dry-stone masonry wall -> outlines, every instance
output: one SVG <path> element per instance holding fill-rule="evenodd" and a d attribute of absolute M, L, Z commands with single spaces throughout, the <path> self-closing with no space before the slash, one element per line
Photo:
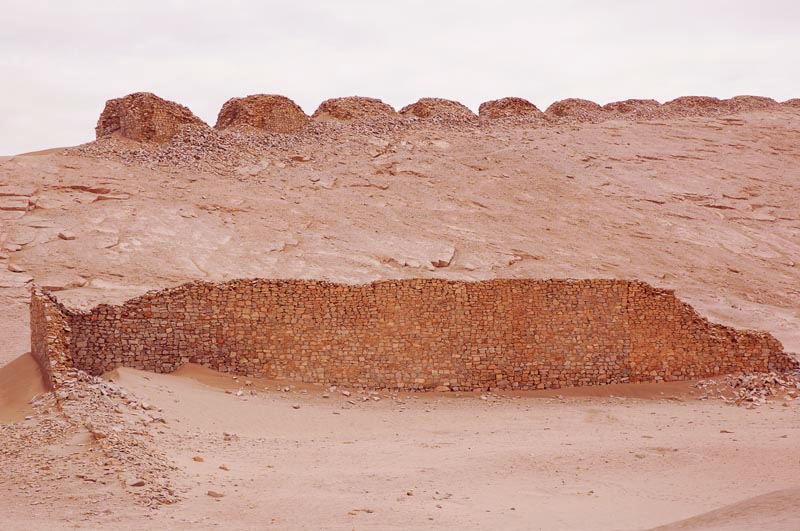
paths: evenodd
<path fill-rule="evenodd" d="M 73 365 L 70 354 L 70 328 L 68 324 L 69 311 L 50 297 L 39 290 L 34 288 L 31 300 L 30 309 L 31 351 L 34 357 L 43 369 L 44 375 L 51 387 L 58 387 L 61 383 L 65 371 Z"/>
<path fill-rule="evenodd" d="M 298 132 L 308 126 L 310 119 L 296 103 L 287 97 L 279 95 L 260 94 L 239 98 L 232 98 L 225 103 L 219 113 L 215 129 L 225 129 L 242 126 L 247 126 L 271 132 L 287 134 Z"/>
<path fill-rule="evenodd" d="M 538 118 L 543 118 L 543 113 L 532 103 L 525 99 L 517 97 L 507 97 L 496 100 L 488 101 L 479 105 L 479 114 L 481 118 L 492 119 L 500 119 L 517 117 L 522 116 L 532 116 Z"/>
<path fill-rule="evenodd" d="M 122 98 L 108 100 L 96 126 L 96 138 L 100 138 L 112 135 L 117 135 L 134 141 L 163 143 L 169 141 L 179 133 L 183 127 L 190 125 L 208 128 L 206 124 L 192 113 L 187 107 L 171 101 L 165 100 L 151 93 L 141 92 L 128 95 Z"/>
<path fill-rule="evenodd" d="M 416 102 L 403 107 L 399 112 L 402 116 L 414 117 L 427 120 L 438 120 L 448 122 L 469 122 L 475 120 L 477 117 L 468 107 L 456 101 L 439 98 L 422 98 Z"/>
<path fill-rule="evenodd" d="M 487 125 L 499 120 L 507 124 L 537 127 L 598 122 L 609 120 L 640 120 L 681 118 L 692 116 L 717 116 L 770 108 L 794 109 L 800 107 L 800 100 L 794 99 L 779 103 L 770 98 L 754 96 L 737 96 L 726 100 L 701 96 L 684 96 L 662 104 L 654 100 L 633 99 L 609 103 L 602 107 L 591 101 L 572 98 L 555 102 L 543 113 L 534 105 L 525 99 L 513 97 L 484 102 L 479 109 L 480 120 L 470 109 L 458 102 L 439 98 L 424 98 L 401 109 L 399 113 L 379 99 L 364 97 L 335 98 L 324 101 L 310 118 L 292 99 L 280 95 L 259 94 L 228 100 L 219 112 L 216 128 L 220 132 L 233 128 L 238 132 L 250 128 L 264 132 L 288 135 L 309 135 L 317 139 L 319 130 L 311 126 L 313 122 L 348 122 L 381 126 L 371 132 L 414 125 L 421 121 L 430 126 L 473 128 L 478 124 Z M 119 138 L 151 144 L 166 144 L 185 155 L 192 160 L 205 157 L 209 145 L 226 151 L 239 149 L 227 144 L 186 107 L 146 92 L 140 92 L 107 101 L 96 127 L 96 137 L 100 141 Z M 83 145 L 81 153 L 87 154 L 93 151 Z M 101 143 L 100 153 L 108 154 Z"/>
<path fill-rule="evenodd" d="M 454 390 L 499 389 L 535 389 L 627 382 L 684 380 L 740 371 L 786 370 L 796 365 L 770 334 L 737 330 L 708 322 L 669 292 L 632 280 L 495 280 L 478 282 L 415 279 L 381 281 L 359 286 L 300 280 L 239 280 L 226 283 L 193 282 L 173 289 L 149 293 L 119 306 L 102 305 L 86 312 L 63 309 L 46 295 L 34 293 L 32 317 L 35 351 L 51 349 L 58 354 L 68 342 L 69 364 L 97 375 L 121 365 L 158 372 L 169 372 L 190 361 L 229 373 L 378 388 L 427 389 L 445 385 Z M 40 316 L 58 310 L 71 332 L 59 336 L 59 319 L 43 320 Z M 44 345 L 43 335 L 54 336 L 53 346 Z"/>
<path fill-rule="evenodd" d="M 390 105 L 385 103 L 379 99 L 366 97 L 352 96 L 353 97 L 332 98 L 322 102 L 312 116 L 313 118 L 323 120 L 348 121 L 368 120 L 380 117 L 392 117 L 397 116 L 396 111 Z"/>

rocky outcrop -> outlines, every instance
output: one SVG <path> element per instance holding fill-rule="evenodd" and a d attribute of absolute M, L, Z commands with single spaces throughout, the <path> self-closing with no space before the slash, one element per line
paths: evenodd
<path fill-rule="evenodd" d="M 296 133 L 308 126 L 310 119 L 300 107 L 293 101 L 285 96 L 277 95 L 258 94 L 240 98 L 233 98 L 227 101 L 219 112 L 215 128 L 221 130 L 245 126 L 269 132 L 287 134 Z"/>
<path fill-rule="evenodd" d="M 166 143 L 174 137 L 186 126 L 191 125 L 204 128 L 209 128 L 206 124 L 192 113 L 188 108 L 174 102 L 163 99 L 151 93 L 140 92 L 107 101 L 96 127 L 96 135 L 98 139 L 110 136 L 117 136 L 141 142 Z"/>

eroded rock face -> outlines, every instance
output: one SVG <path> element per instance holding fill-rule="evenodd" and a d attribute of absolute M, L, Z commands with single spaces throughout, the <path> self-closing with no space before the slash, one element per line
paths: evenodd
<path fill-rule="evenodd" d="M 99 138 L 115 135 L 136 141 L 162 143 L 169 142 L 184 126 L 191 125 L 207 128 L 208 126 L 186 107 L 174 102 L 162 99 L 154 94 L 145 92 L 140 92 L 128 95 L 122 98 L 108 100 L 96 126 L 96 137 Z"/>
<path fill-rule="evenodd" d="M 543 117 L 543 113 L 532 103 L 525 99 L 517 97 L 507 97 L 499 99 L 488 101 L 481 104 L 479 108 L 479 114 L 481 118 L 494 119 L 499 119 L 519 117 Z"/>
<path fill-rule="evenodd" d="M 405 106 L 400 110 L 400 114 L 404 116 L 413 116 L 423 119 L 436 119 L 450 121 L 466 121 L 473 120 L 477 117 L 469 108 L 459 102 L 451 100 L 439 98 L 422 98 L 415 103 Z"/>
<path fill-rule="evenodd" d="M 397 114 L 394 108 L 379 99 L 366 97 L 354 96 L 350 97 L 334 98 L 323 101 L 311 117 L 321 120 L 346 121 L 351 121 L 379 119 L 396 116 Z"/>
<path fill-rule="evenodd" d="M 783 102 L 782 105 L 785 106 L 791 107 L 800 108 L 800 98 L 793 98 Z"/>
<path fill-rule="evenodd" d="M 219 113 L 215 127 L 220 130 L 244 126 L 248 126 L 270 132 L 289 134 L 297 132 L 303 129 L 308 125 L 310 120 L 303 110 L 292 100 L 284 96 L 278 95 L 259 94 L 240 98 L 232 98 L 225 103 Z"/>
<path fill-rule="evenodd" d="M 606 113 L 602 107 L 598 104 L 589 100 L 574 98 L 557 101 L 550 105 L 545 112 L 549 116 L 557 118 L 565 118 L 580 122 L 601 120 Z"/>

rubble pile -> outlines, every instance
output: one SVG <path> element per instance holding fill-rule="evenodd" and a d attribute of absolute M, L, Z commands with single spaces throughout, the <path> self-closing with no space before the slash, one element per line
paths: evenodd
<path fill-rule="evenodd" d="M 247 126 L 270 132 L 288 134 L 295 133 L 307 127 L 310 120 L 300 106 L 286 96 L 259 94 L 240 98 L 232 98 L 225 103 L 219 113 L 215 128 L 221 130 L 243 126 Z"/>
<path fill-rule="evenodd" d="M 213 172 L 218 171 L 229 171 L 241 165 L 259 158 L 265 153 L 273 150 L 288 151 L 292 149 L 299 143 L 297 137 L 290 135 L 270 134 L 250 128 L 244 127 L 223 131 L 189 125 L 184 127 L 169 143 L 161 145 L 143 144 L 134 144 L 113 138 L 106 138 L 65 150 L 66 154 L 72 154 L 116 160 L 127 165 L 140 165 L 148 167 L 167 166 L 196 169 Z"/>
<path fill-rule="evenodd" d="M 708 116 L 720 114 L 726 110 L 726 106 L 724 102 L 718 98 L 705 96 L 682 96 L 667 102 L 663 104 L 663 117 L 685 117 L 701 115 L 708 115 Z"/>
<path fill-rule="evenodd" d="M 116 160 L 128 165 L 172 167 L 227 174 L 243 166 L 256 164 L 274 151 L 288 151 L 348 138 L 387 138 L 403 131 L 433 127 L 468 131 L 480 127 L 556 127 L 615 120 L 656 120 L 703 116 L 717 116 L 764 109 L 779 105 L 773 99 L 754 96 L 738 96 L 727 100 L 697 96 L 680 97 L 662 105 L 651 99 L 631 99 L 609 103 L 602 107 L 591 101 L 573 98 L 554 102 L 544 113 L 524 98 L 510 97 L 484 102 L 479 106 L 479 117 L 459 102 L 438 98 L 424 98 L 402 108 L 399 113 L 379 99 L 364 97 L 345 97 L 325 100 L 309 118 L 293 100 L 283 96 L 262 94 L 228 100 L 220 111 L 215 128 L 210 128 L 187 108 L 149 93 L 136 93 L 108 101 L 96 127 L 97 141 L 65 150 L 69 154 Z M 800 108 L 800 98 L 781 103 L 787 109 Z"/>
<path fill-rule="evenodd" d="M 567 123 L 598 122 L 608 119 L 608 113 L 599 104 L 585 99 L 570 98 L 552 103 L 546 110 L 545 113 L 550 120 L 559 123 Z"/>
<path fill-rule="evenodd" d="M 482 119 L 493 120 L 520 120 L 530 121 L 531 119 L 541 121 L 544 119 L 544 114 L 532 103 L 525 99 L 517 97 L 508 97 L 499 99 L 488 101 L 481 104 L 479 108 L 479 115 Z"/>
<path fill-rule="evenodd" d="M 651 99 L 629 99 L 610 103 L 603 106 L 606 111 L 618 115 L 618 119 L 655 119 L 661 117 L 663 113 L 661 105 L 658 101 Z"/>
<path fill-rule="evenodd" d="M 726 111 L 735 113 L 742 112 L 746 112 L 775 107 L 779 104 L 774 99 L 765 97 L 742 95 L 744 96 L 737 96 L 724 101 Z"/>
<path fill-rule="evenodd" d="M 402 116 L 409 117 L 414 117 L 425 120 L 428 120 L 436 124 L 470 124 L 475 125 L 478 117 L 466 106 L 456 101 L 438 98 L 422 98 L 414 103 L 403 107 L 399 112 Z"/>
<path fill-rule="evenodd" d="M 23 422 L 11 424 L 0 424 L 0 465 L 8 477 L 19 475 L 21 484 L 30 483 L 33 498 L 44 486 L 64 477 L 59 475 L 69 459 L 78 462 L 83 473 L 78 478 L 94 484 L 116 482 L 122 485 L 138 503 L 148 506 L 155 506 L 174 503 L 179 499 L 170 480 L 177 469 L 153 444 L 153 431 L 164 427 L 166 421 L 154 406 L 147 404 L 115 384 L 73 369 L 66 374 L 62 386 L 55 391 L 37 397 L 33 403 L 35 413 Z M 86 454 L 60 456 L 47 449 L 53 444 L 65 444 L 79 433 L 86 433 L 89 437 L 89 448 Z M 31 463 L 35 463 L 36 475 L 31 474 Z"/>
<path fill-rule="evenodd" d="M 783 372 L 747 373 L 727 375 L 719 378 L 702 380 L 693 385 L 704 392 L 698 398 L 702 400 L 714 398 L 738 405 L 743 405 L 752 409 L 767 403 L 768 399 L 784 400 L 784 405 L 793 400 L 800 400 L 800 370 L 794 370 Z"/>

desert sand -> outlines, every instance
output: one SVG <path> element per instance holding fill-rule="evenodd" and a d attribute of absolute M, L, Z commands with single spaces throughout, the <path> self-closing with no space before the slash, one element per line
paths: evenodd
<path fill-rule="evenodd" d="M 800 402 L 782 395 L 750 409 L 704 395 L 692 383 L 646 384 L 526 393 L 388 393 L 342 389 L 234 377 L 191 366 L 167 376 L 124 368 L 77 384 L 62 411 L 46 392 L 30 351 L 27 298 L 33 281 L 77 308 L 124 299 L 194 279 L 221 280 L 244 277 L 324 279 L 351 283 L 390 278 L 625 278 L 671 289 L 713 322 L 771 332 L 791 352 L 800 352 L 800 108 L 785 106 L 732 114 L 529 126 L 508 122 L 387 128 L 335 128 L 322 137 L 276 137 L 255 156 L 194 165 L 98 156 L 99 150 L 62 149 L 0 158 L 0 506 L 2 529 L 415 529 L 669 530 L 800 529 L 800 512 L 794 503 L 800 491 Z"/>

